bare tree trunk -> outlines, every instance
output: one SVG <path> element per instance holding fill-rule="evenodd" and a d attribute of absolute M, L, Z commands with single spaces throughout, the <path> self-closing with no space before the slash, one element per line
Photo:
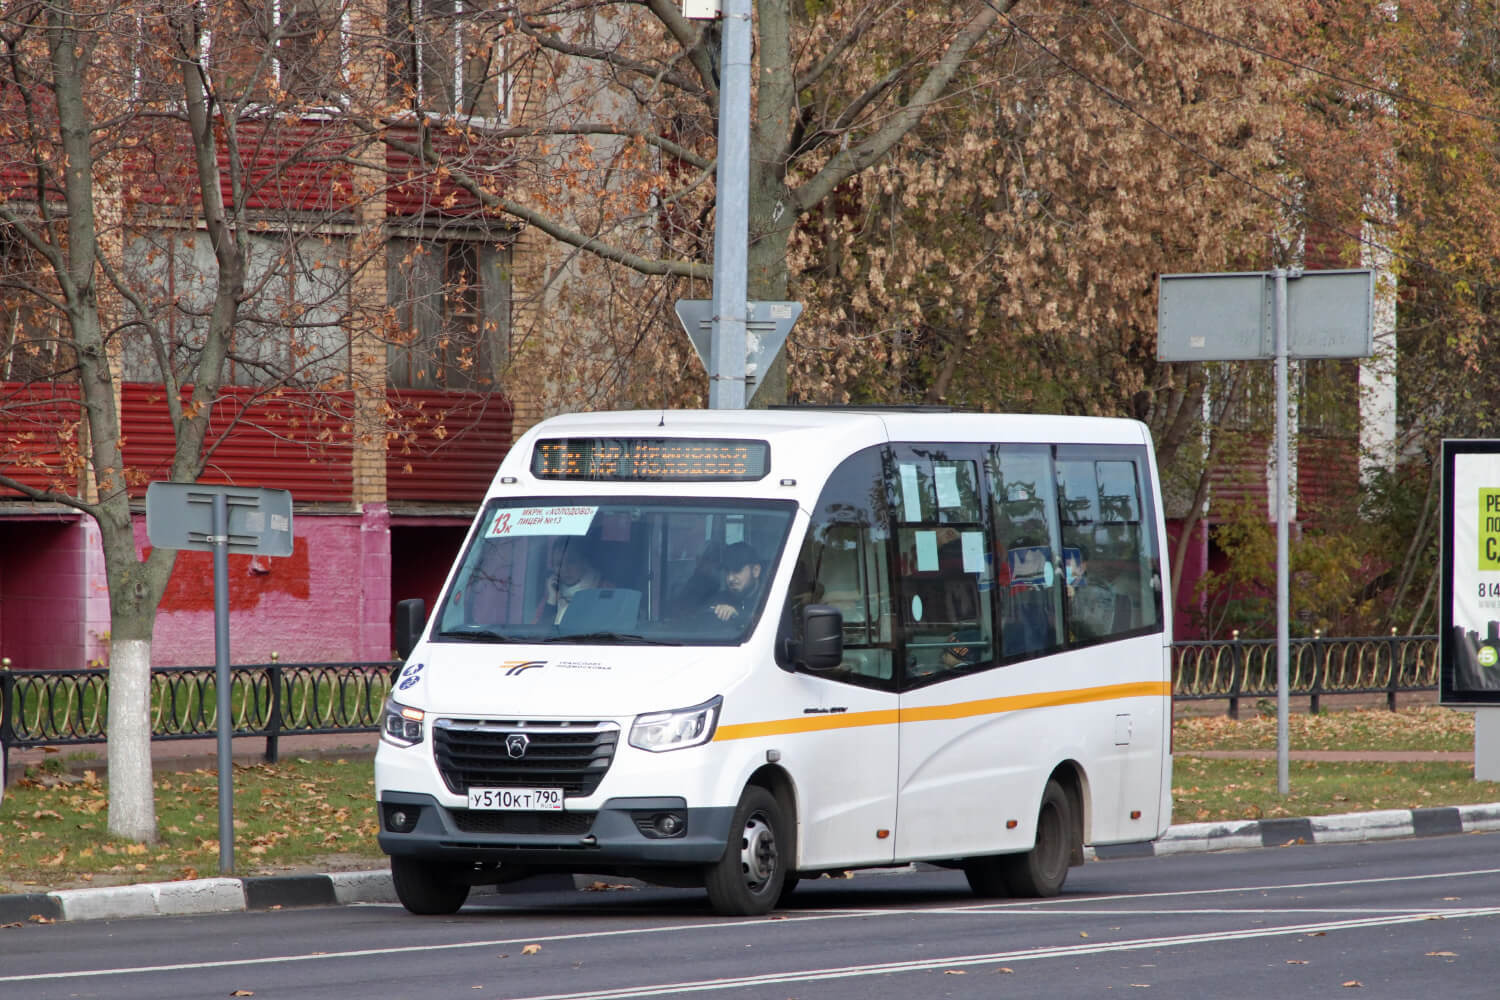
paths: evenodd
<path fill-rule="evenodd" d="M 1211 473 L 1222 442 L 1222 434 L 1215 428 L 1211 430 L 1209 447 L 1202 464 L 1194 497 L 1182 525 L 1172 557 L 1172 606 L 1174 611 L 1178 604 L 1183 568 L 1185 562 L 1189 540 L 1201 518 L 1211 484 Z M 1229 411 L 1238 393 L 1242 380 L 1242 369 L 1236 367 L 1220 411 L 1220 416 Z M 1201 399 L 1201 391 L 1195 396 Z"/>
<path fill-rule="evenodd" d="M 1435 462 L 1432 467 L 1420 519 L 1405 552 L 1397 584 L 1393 592 L 1390 604 L 1390 613 L 1385 617 L 1384 626 L 1391 627 L 1395 617 L 1395 611 L 1409 589 L 1416 570 L 1416 563 L 1419 555 L 1426 546 L 1432 525 L 1432 515 L 1435 509 L 1441 481 L 1441 462 Z M 1425 606 L 1432 587 L 1431 580 L 1436 578 L 1435 571 L 1429 579 L 1428 592 L 1421 603 Z M 1419 607 L 1418 616 L 1423 608 Z"/>
<path fill-rule="evenodd" d="M 150 683 L 151 642 L 145 639 L 114 639 L 111 643 L 111 660 L 109 674 L 108 732 L 107 751 L 109 790 L 108 826 L 111 833 L 139 841 L 155 840 L 156 830 L 151 752 Z"/>

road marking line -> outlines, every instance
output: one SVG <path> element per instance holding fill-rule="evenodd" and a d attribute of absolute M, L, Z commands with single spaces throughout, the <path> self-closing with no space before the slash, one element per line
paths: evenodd
<path fill-rule="evenodd" d="M 0 983 L 31 982 L 150 973 L 243 967 L 271 963 L 332 960 L 439 951 L 516 946 L 527 943 L 574 941 L 626 936 L 754 926 L 775 926 L 779 923 L 921 914 L 1032 913 L 1056 909 L 1057 905 L 1088 905 L 1119 900 L 1133 901 L 1201 895 L 1331 887 L 1460 878 L 1500 874 L 1500 868 L 1263 886 L 1223 887 L 1130 895 L 1126 894 L 980 903 L 971 906 L 924 909 L 898 908 L 846 908 L 784 918 L 775 922 L 760 918 L 540 936 L 334 952 L 107 969 L 63 971 L 0 977 Z M 1467 916 L 1500 915 L 1500 908 L 1468 910 L 1406 910 L 1397 916 L 1368 918 L 1374 926 Z M 961 961 L 977 964 L 992 961 L 1050 957 L 1046 950 L 1036 952 L 996 953 L 1000 956 L 935 960 L 934 968 Z M 1203 940 L 1230 940 L 1236 935 L 1247 937 L 1301 933 L 1297 928 L 1273 928 L 1260 930 L 1220 932 Z M 1196 938 L 1147 939 L 1128 947 L 1161 947 L 1194 942 Z M 1344 922 L 1308 925 L 1311 929 L 1345 930 Z M 1129 950 L 1123 946 L 1084 946 L 1080 954 L 1092 953 L 1088 949 Z M 635 995 L 626 993 L 600 993 L 598 998 Z M 826 974 L 821 978 L 840 978 L 857 973 Z M 898 967 L 869 967 L 889 971 L 904 971 Z M 1063 949 L 1055 954 L 1074 954 L 1075 950 Z M 1147 916 L 1151 911 L 1134 911 Z M 579 994 L 580 999 L 596 994 Z M 1357 921 L 1346 926 L 1361 926 Z"/>
<path fill-rule="evenodd" d="M 694 981 L 648 986 L 559 994 L 535 995 L 516 1000 L 624 1000 L 661 995 L 724 990 L 949 969 L 972 966 L 1162 948 L 1269 937 L 1286 936 L 1397 925 L 1436 919 L 1500 916 L 1500 907 L 1445 912 L 1442 917 L 1426 914 L 1372 918 L 1350 921 L 1306 924 L 1281 928 L 1262 928 L 1083 945 L 1076 945 L 923 960 L 768 974 L 727 979 Z"/>

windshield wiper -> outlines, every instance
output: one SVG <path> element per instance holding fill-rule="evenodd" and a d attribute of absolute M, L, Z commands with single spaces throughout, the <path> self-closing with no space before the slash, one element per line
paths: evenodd
<path fill-rule="evenodd" d="M 578 643 L 597 642 L 670 646 L 681 646 L 682 642 L 651 638 L 642 635 L 609 631 L 600 631 L 588 633 L 564 634 L 536 640 L 547 643 L 574 642 Z"/>
<path fill-rule="evenodd" d="M 438 633 L 439 638 L 457 639 L 471 641 L 519 642 L 524 640 L 519 637 L 499 632 L 492 629 L 480 626 L 470 626 L 462 628 L 446 630 Z"/>

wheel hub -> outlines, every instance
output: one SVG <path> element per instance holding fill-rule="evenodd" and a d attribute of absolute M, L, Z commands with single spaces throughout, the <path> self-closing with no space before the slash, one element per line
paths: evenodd
<path fill-rule="evenodd" d="M 741 858 L 746 884 L 753 889 L 758 889 L 766 884 L 775 874 L 777 865 L 777 855 L 774 832 L 764 818 L 757 814 L 747 821 L 743 834 Z"/>

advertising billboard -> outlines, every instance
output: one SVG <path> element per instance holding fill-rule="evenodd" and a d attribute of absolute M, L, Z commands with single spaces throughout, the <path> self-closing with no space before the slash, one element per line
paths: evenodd
<path fill-rule="evenodd" d="M 1500 704 L 1500 440 L 1447 440 L 1442 443 L 1443 478 L 1440 631 L 1440 699 L 1443 704 Z"/>

